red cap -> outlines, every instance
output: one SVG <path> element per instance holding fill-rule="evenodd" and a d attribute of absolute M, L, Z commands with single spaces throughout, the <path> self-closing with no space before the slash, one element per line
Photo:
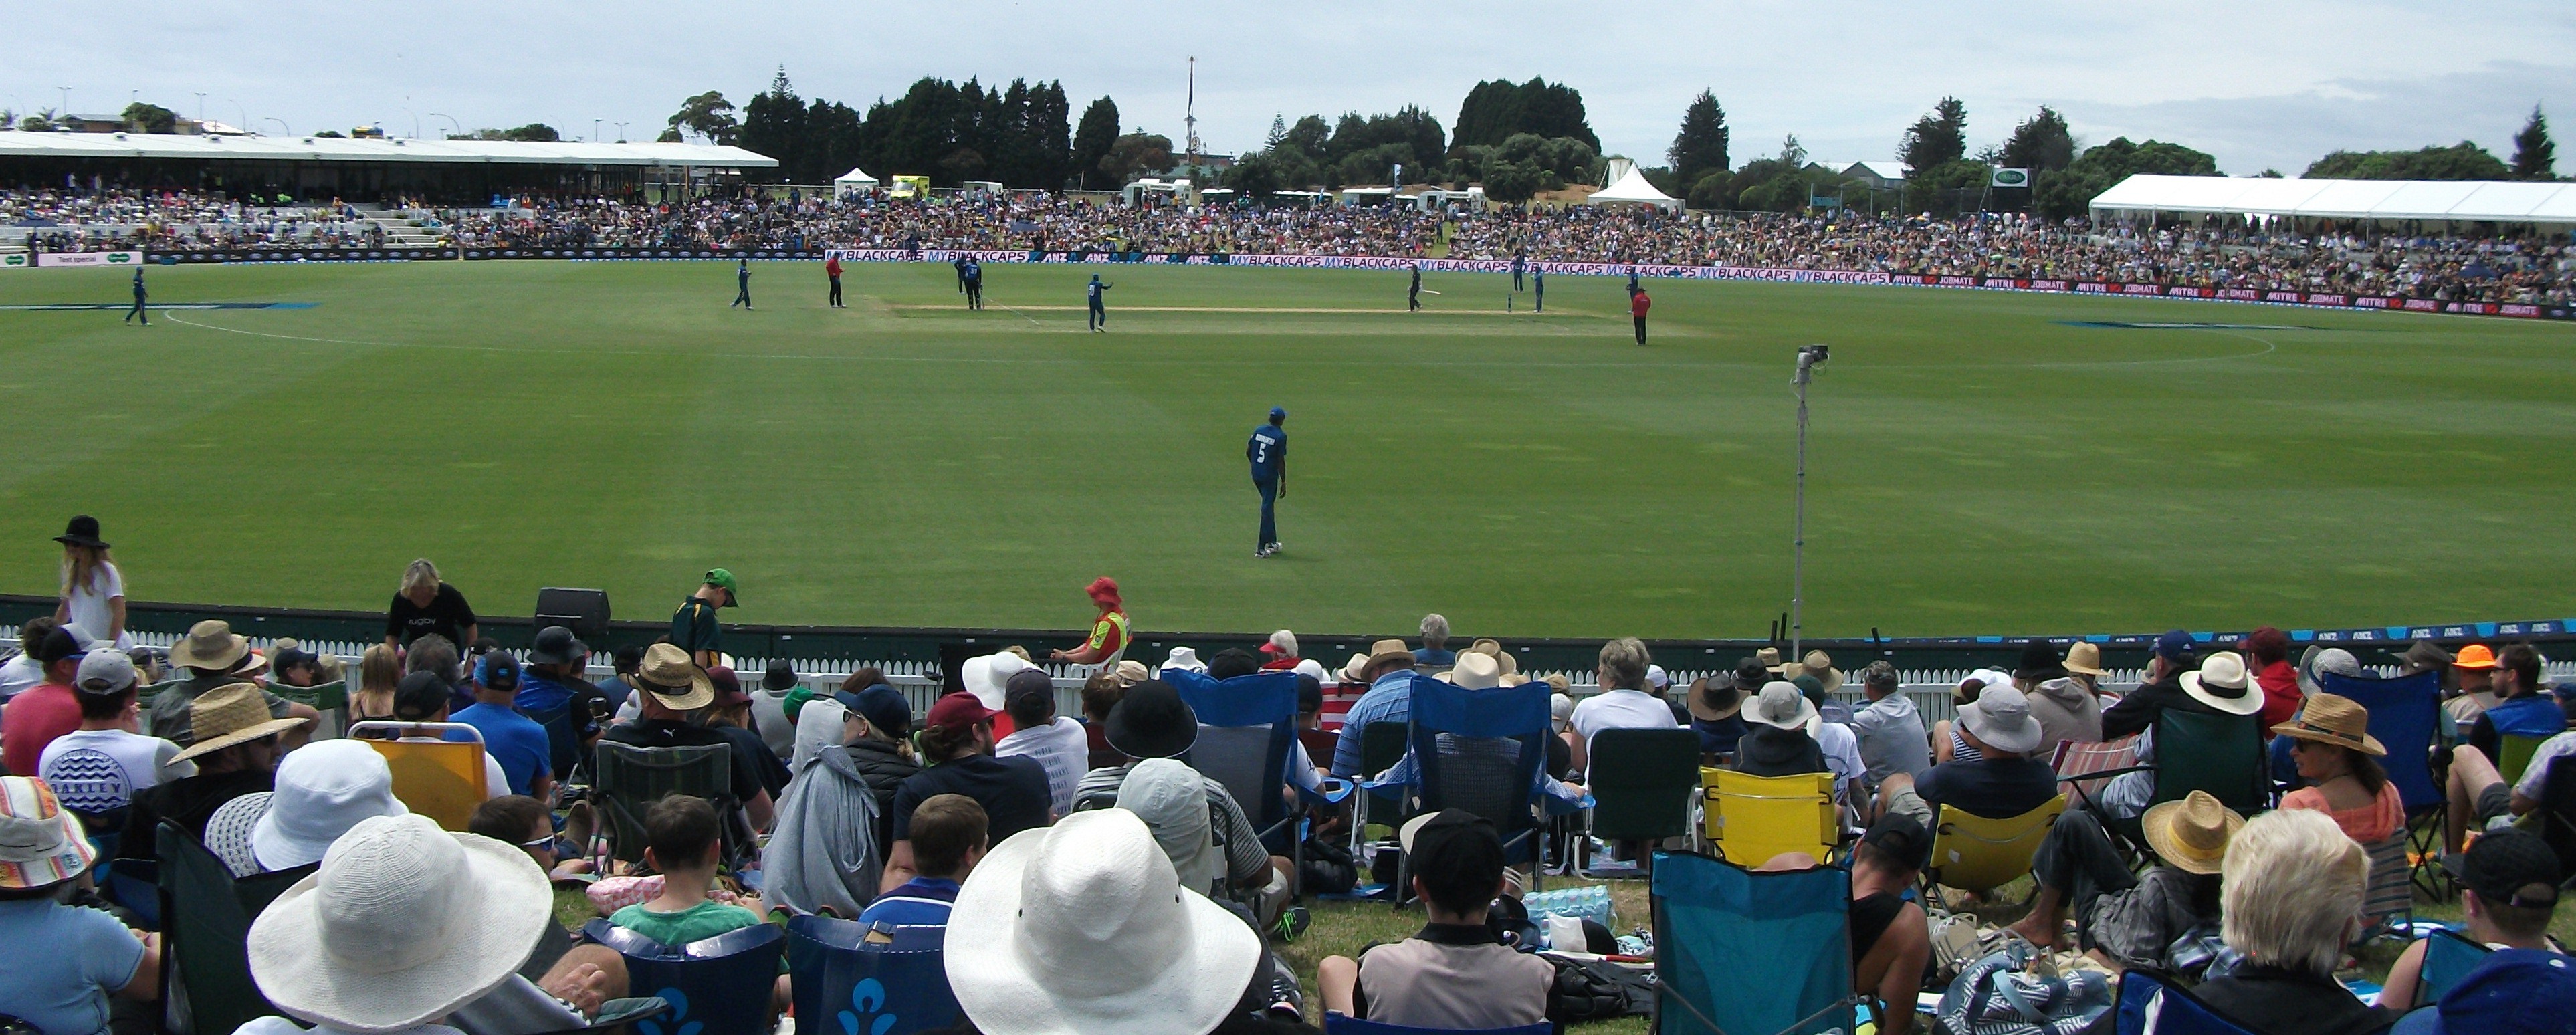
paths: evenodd
<path fill-rule="evenodd" d="M 1282 653 L 1282 648 L 1278 645 L 1274 643 L 1264 643 L 1258 649 L 1260 653 L 1276 655 Z"/>
<path fill-rule="evenodd" d="M 924 721 L 925 725 L 946 727 L 967 726 L 986 721 L 1001 713 L 986 708 L 972 693 L 958 692 L 948 694 L 940 698 L 929 711 Z"/>
<path fill-rule="evenodd" d="M 1117 600 L 1121 596 L 1118 584 L 1111 577 L 1101 576 L 1092 581 L 1085 590 L 1093 600 Z"/>
<path fill-rule="evenodd" d="M 731 668 L 724 666 L 714 666 L 705 670 L 715 693 L 715 704 L 729 706 L 750 702 L 750 698 L 742 689 L 737 675 Z"/>

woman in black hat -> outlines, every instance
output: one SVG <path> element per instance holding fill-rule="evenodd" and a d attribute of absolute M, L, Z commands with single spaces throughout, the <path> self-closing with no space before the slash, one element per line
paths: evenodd
<path fill-rule="evenodd" d="M 110 558 L 109 544 L 100 538 L 100 522 L 90 515 L 79 515 L 70 519 L 65 533 L 53 538 L 63 546 L 62 582 L 55 621 L 77 626 L 84 640 L 112 641 L 118 650 L 130 649 L 133 643 L 126 629 L 126 599 L 119 569 Z"/>

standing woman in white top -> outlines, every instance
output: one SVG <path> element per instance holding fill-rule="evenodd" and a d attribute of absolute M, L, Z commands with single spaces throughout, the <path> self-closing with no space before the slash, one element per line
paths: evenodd
<path fill-rule="evenodd" d="M 62 589 L 55 617 L 58 623 L 76 625 L 86 639 L 112 642 L 119 651 L 131 649 L 132 639 L 126 628 L 126 597 L 119 570 L 110 557 L 109 544 L 101 539 L 99 520 L 86 514 L 71 518 L 64 534 L 54 537 L 64 548 Z"/>

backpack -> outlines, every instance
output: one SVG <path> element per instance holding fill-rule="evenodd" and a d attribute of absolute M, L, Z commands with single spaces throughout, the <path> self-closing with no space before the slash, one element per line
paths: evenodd
<path fill-rule="evenodd" d="M 1303 847 L 1303 859 L 1300 871 L 1301 888 L 1308 893 L 1345 894 L 1354 890 L 1358 883 L 1357 865 L 1346 845 L 1320 837 L 1307 839 Z"/>
<path fill-rule="evenodd" d="M 1942 996 L 1937 1017 L 1945 1029 L 1958 1035 L 2075 1035 L 2092 1031 L 2109 1015 L 2117 999 L 2116 981 L 2104 971 L 2086 968 L 2057 969 L 2037 948 L 2015 938 L 2002 950 L 1970 964 Z"/>
<path fill-rule="evenodd" d="M 1580 962 L 1542 953 L 1556 968 L 1555 984 L 1549 998 L 1549 1019 L 1563 1026 L 1585 1022 L 1653 1014 L 1657 978 L 1652 970 L 1639 970 L 1608 962 Z"/>

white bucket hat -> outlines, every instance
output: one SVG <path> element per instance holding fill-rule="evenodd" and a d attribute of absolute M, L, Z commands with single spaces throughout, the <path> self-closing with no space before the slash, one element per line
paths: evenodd
<path fill-rule="evenodd" d="M 2242 716 L 2259 713 L 2265 702 L 2264 694 L 2254 691 L 2242 657 L 2232 651 L 2217 651 L 2208 656 L 2197 671 L 2181 674 L 2180 684 L 2187 695 L 2223 713 Z"/>
<path fill-rule="evenodd" d="M 1766 682 L 1757 698 L 1742 707 L 1740 714 L 1745 721 L 1785 729 L 1800 729 L 1813 737 L 1820 725 L 1820 716 L 1817 708 L 1794 684 L 1783 681 Z"/>
<path fill-rule="evenodd" d="M 331 847 L 318 871 L 290 887 L 253 922 L 246 942 L 251 972 L 261 992 L 283 1012 L 302 1021 L 370 1035 L 399 1031 L 450 1013 L 506 982 L 529 956 L 552 913 L 552 894 L 545 873 L 518 847 L 470 834 L 445 832 L 428 818 L 416 815 L 364 819 Z"/>
<path fill-rule="evenodd" d="M 1177 646 L 1172 648 L 1161 667 L 1169 669 L 1204 672 L 1208 666 L 1199 658 L 1194 648 L 1186 646 Z"/>
<path fill-rule="evenodd" d="M 995 846 L 964 882 L 949 918 L 945 968 L 952 989 L 968 1018 L 986 1035 L 1078 1035 L 1114 1031 L 1126 1035 L 1202 1035 L 1223 1020 L 1243 996 L 1264 950 L 1259 936 L 1242 920 L 1204 896 L 1182 891 L 1172 865 L 1144 823 L 1123 808 L 1078 812 L 1050 827 L 1027 830 Z"/>
<path fill-rule="evenodd" d="M 961 667 L 961 680 L 967 692 L 972 693 L 986 709 L 998 711 L 1003 709 L 1006 686 L 1011 676 L 1030 667 L 1029 662 L 1017 654 L 1005 651 L 968 659 Z"/>
<path fill-rule="evenodd" d="M 1330 677 L 1321 663 L 1311 658 L 1302 658 L 1291 670 L 1296 674 L 1308 676 L 1315 679 L 1320 683 L 1327 681 Z"/>
<path fill-rule="evenodd" d="M 360 822 L 373 817 L 406 815 L 409 809 L 393 795 L 389 765 L 381 753 L 357 740 L 332 740 L 308 745 L 286 755 L 278 766 L 267 808 L 248 835 L 252 855 L 262 867 L 273 872 L 320 861 L 334 842 Z"/>
<path fill-rule="evenodd" d="M 2008 684 L 1984 686 L 1976 702 L 1959 706 L 1959 723 L 1979 740 L 2001 752 L 2024 755 L 2038 748 L 2044 732 L 2030 712 L 2027 694 Z"/>
<path fill-rule="evenodd" d="M 1501 685 L 1500 665 L 1494 657 L 1482 653 L 1468 652 L 1459 655 L 1453 667 L 1439 678 L 1465 689 L 1476 690 L 1495 688 Z"/>

